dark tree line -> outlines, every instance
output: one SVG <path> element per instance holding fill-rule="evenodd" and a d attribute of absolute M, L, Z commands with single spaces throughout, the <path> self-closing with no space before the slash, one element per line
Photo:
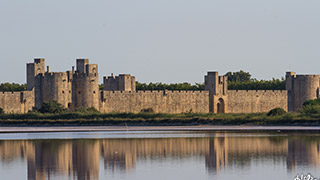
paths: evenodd
<path fill-rule="evenodd" d="M 231 90 L 284 90 L 285 88 L 285 80 L 284 78 L 280 79 L 276 79 L 274 78 L 271 80 L 258 80 L 254 78 L 251 78 L 251 74 L 249 72 L 245 72 L 241 70 L 238 72 L 229 72 L 225 74 L 228 78 L 228 89 Z"/>
<path fill-rule="evenodd" d="M 285 90 L 285 80 L 283 79 L 274 79 L 274 78 L 271 80 L 259 80 L 253 79 L 249 81 L 239 82 L 241 81 L 229 82 L 228 83 L 228 89 L 231 90 Z"/>
<path fill-rule="evenodd" d="M 245 72 L 242 70 L 238 71 L 240 72 L 229 72 L 224 75 L 227 76 L 228 76 L 228 82 L 246 82 L 251 80 L 251 74 L 249 72 Z"/>
<path fill-rule="evenodd" d="M 251 74 L 249 72 L 245 72 L 241 70 L 238 72 L 229 72 L 224 75 L 229 77 L 228 78 L 228 89 L 231 90 L 284 90 L 285 88 L 285 80 L 284 78 L 280 79 L 276 79 L 274 78 L 271 80 L 258 80 L 254 78 L 251 78 Z M 171 90 L 204 90 L 204 83 L 197 83 L 193 85 L 189 83 L 176 83 L 172 84 L 156 83 L 151 83 L 147 84 L 145 83 L 136 82 L 136 89 L 139 90 L 166 90 L 164 89 Z"/>
<path fill-rule="evenodd" d="M 186 82 L 184 83 L 174 83 L 170 84 L 160 83 L 148 83 L 150 84 L 136 82 L 136 89 L 139 90 L 204 90 L 204 84 L 198 83 L 197 83 L 194 85 L 191 84 Z"/>
<path fill-rule="evenodd" d="M 0 84 L 0 92 L 9 91 L 22 91 L 26 90 L 26 84 L 9 83 L 8 83 L 4 83 Z"/>

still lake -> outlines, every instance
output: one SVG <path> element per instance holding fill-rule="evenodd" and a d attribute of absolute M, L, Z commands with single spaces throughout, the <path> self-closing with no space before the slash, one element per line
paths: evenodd
<path fill-rule="evenodd" d="M 268 179 L 293 179 L 298 174 L 311 174 L 316 178 L 320 178 L 320 132 L 312 132 L 240 131 L 138 131 L 117 131 L 113 132 L 66 132 L 44 133 L 0 133 L 0 180 L 26 179 L 30 180 L 57 179 L 77 179 L 81 180 L 88 179 L 92 180 L 101 179 L 159 180 L 172 179 L 194 180 L 207 179 L 240 179 L 245 180 Z"/>

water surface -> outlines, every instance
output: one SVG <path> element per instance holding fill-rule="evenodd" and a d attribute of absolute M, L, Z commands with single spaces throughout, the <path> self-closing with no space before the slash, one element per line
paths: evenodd
<path fill-rule="evenodd" d="M 7 133 L 0 134 L 0 179 L 40 179 L 89 179 L 93 180 L 102 179 L 131 179 L 135 180 L 164 179 L 246 179 L 293 179 L 298 174 L 306 174 L 310 173 L 315 177 L 320 178 L 320 133 L 298 132 L 244 132 L 224 131 L 220 132 L 214 131 L 203 132 L 173 131 L 117 131 L 115 132 L 70 132 L 42 133 Z"/>

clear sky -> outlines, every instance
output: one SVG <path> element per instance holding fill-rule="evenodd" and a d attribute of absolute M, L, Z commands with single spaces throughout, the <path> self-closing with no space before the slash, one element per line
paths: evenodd
<path fill-rule="evenodd" d="M 51 71 L 64 71 L 70 69 L 75 63 L 76 58 L 89 58 L 91 63 L 99 64 L 100 84 L 103 76 L 112 73 L 129 73 L 135 75 L 137 80 L 141 82 L 203 82 L 203 77 L 208 70 L 217 70 L 221 74 L 231 71 L 243 70 L 248 71 L 256 78 L 263 79 L 279 78 L 285 75 L 285 71 L 291 70 L 299 73 L 320 74 L 320 0 L 314 0 L 145 0 L 0 0 L 0 82 L 25 82 L 25 62 L 32 62 L 34 57 L 44 57 Z"/>

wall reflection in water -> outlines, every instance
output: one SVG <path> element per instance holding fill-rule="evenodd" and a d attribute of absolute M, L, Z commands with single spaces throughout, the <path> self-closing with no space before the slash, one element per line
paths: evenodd
<path fill-rule="evenodd" d="M 270 159 L 276 161 L 285 161 L 288 170 L 294 170 L 300 165 L 307 165 L 315 167 L 320 166 L 320 138 L 309 136 L 240 136 L 228 137 L 223 133 L 215 134 L 219 137 L 207 138 L 171 138 L 149 139 L 94 139 L 66 140 L 8 140 L 0 141 L 0 163 L 10 163 L 16 160 L 21 159 L 27 161 L 27 175 L 29 180 L 33 179 L 37 180 L 46 179 L 50 179 L 50 176 L 61 175 L 70 177 L 73 179 L 99 179 L 100 163 L 100 159 L 103 159 L 104 167 L 112 172 L 118 170 L 126 172 L 135 168 L 137 162 L 141 159 L 146 159 L 182 158 L 186 158 L 194 156 L 204 157 L 207 170 L 211 173 L 218 174 L 221 169 L 225 169 L 231 166 L 244 167 L 249 166 L 251 159 Z"/>

